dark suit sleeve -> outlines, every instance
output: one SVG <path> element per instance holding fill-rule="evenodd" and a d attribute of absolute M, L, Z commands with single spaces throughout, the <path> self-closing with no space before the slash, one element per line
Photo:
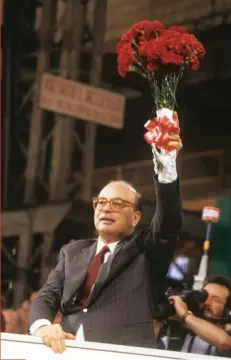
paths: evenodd
<path fill-rule="evenodd" d="M 38 297 L 31 303 L 30 310 L 29 323 L 29 327 L 37 320 L 42 319 L 46 319 L 52 322 L 54 319 L 57 313 L 60 308 L 60 305 L 63 289 L 65 274 L 64 272 L 65 256 L 64 246 L 60 252 L 59 256 L 59 260 L 55 268 L 50 273 L 46 282 L 40 291 Z"/>
<path fill-rule="evenodd" d="M 183 214 L 182 210 L 179 185 L 179 179 L 175 181 L 167 184 L 160 183 L 155 180 L 156 206 L 156 210 L 152 221 L 150 227 L 149 235 L 146 239 L 145 248 L 147 256 L 153 264 L 158 272 L 159 279 L 165 277 L 167 272 L 175 250 L 177 237 L 182 225 Z"/>

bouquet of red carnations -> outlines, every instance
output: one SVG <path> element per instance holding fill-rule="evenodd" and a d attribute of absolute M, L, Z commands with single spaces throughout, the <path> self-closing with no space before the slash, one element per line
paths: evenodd
<path fill-rule="evenodd" d="M 148 121 L 145 125 L 148 131 L 145 135 L 145 138 L 148 143 L 154 143 L 157 147 L 169 150 L 166 146 L 168 142 L 167 135 L 171 133 L 175 133 L 179 132 L 179 126 L 177 117 L 173 115 L 176 104 L 176 92 L 179 81 L 182 77 L 184 71 L 188 69 L 197 70 L 200 64 L 200 60 L 205 54 L 205 50 L 203 46 L 194 35 L 187 32 L 183 26 L 172 26 L 168 28 L 164 28 L 163 24 L 159 21 L 151 21 L 145 20 L 135 24 L 122 36 L 117 48 L 118 71 L 121 76 L 125 77 L 127 73 L 132 71 L 138 73 L 148 81 L 155 104 L 157 117 Z"/>

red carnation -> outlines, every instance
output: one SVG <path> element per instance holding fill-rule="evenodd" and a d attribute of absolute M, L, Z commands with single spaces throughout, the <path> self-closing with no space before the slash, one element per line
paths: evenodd
<path fill-rule="evenodd" d="M 116 54 L 119 54 L 120 50 L 122 49 L 126 42 L 121 40 L 117 45 L 116 48 Z"/>
<path fill-rule="evenodd" d="M 168 29 L 166 30 L 161 33 L 161 37 L 166 40 L 167 39 L 176 39 L 180 37 L 181 35 L 182 34 L 177 31 L 173 29 Z"/>
<path fill-rule="evenodd" d="M 162 22 L 161 22 L 157 20 L 153 21 L 152 20 L 151 25 L 152 31 L 158 32 L 159 31 L 162 29 L 163 29 L 163 26 Z"/>
<path fill-rule="evenodd" d="M 181 35 L 182 34 L 174 30 L 166 30 L 161 36 L 162 40 L 165 44 L 168 49 L 173 51 L 179 54 L 183 55 L 181 52 L 181 43 L 180 41 Z"/>
<path fill-rule="evenodd" d="M 158 69 L 158 65 L 157 62 L 153 61 L 151 61 L 147 63 L 147 70 L 150 72 L 156 71 Z"/>
<path fill-rule="evenodd" d="M 197 56 L 193 54 L 189 59 L 189 61 L 191 65 L 192 70 L 198 70 L 199 66 L 199 61 Z"/>
<path fill-rule="evenodd" d="M 142 31 L 146 32 L 150 32 L 152 31 L 151 26 L 151 21 L 147 20 L 143 21 L 141 21 L 136 23 L 132 26 L 132 30 L 137 34 L 138 34 Z"/>
<path fill-rule="evenodd" d="M 149 33 L 154 32 L 163 28 L 163 24 L 159 21 L 153 21 L 146 20 L 138 22 L 132 26 L 132 29 L 136 31 L 138 33 L 142 31 L 142 29 L 145 33 Z"/>
<path fill-rule="evenodd" d="M 165 49 L 165 45 L 161 38 L 158 38 L 143 42 L 140 46 L 139 51 L 139 55 L 142 56 L 147 57 L 147 60 L 150 61 L 154 60 L 159 59 L 161 54 L 164 50 Z"/>
<path fill-rule="evenodd" d="M 130 69 L 131 65 L 138 61 L 136 59 L 134 56 L 134 55 L 132 47 L 129 43 L 124 43 L 120 48 L 118 54 L 118 71 L 120 75 L 124 77 Z"/>
<path fill-rule="evenodd" d="M 181 33 L 186 33 L 186 28 L 183 26 L 171 26 L 170 25 L 169 30 L 171 30 Z"/>
<path fill-rule="evenodd" d="M 121 37 L 121 41 L 128 42 L 132 43 L 131 42 L 133 41 L 134 37 L 134 31 L 133 33 L 132 29 L 130 29 Z"/>
<path fill-rule="evenodd" d="M 132 29 L 134 36 L 134 37 L 138 35 L 138 36 L 142 36 L 142 39 L 144 39 L 148 40 L 154 37 L 156 37 L 157 34 L 159 34 L 160 30 L 163 29 L 163 24 L 159 21 L 152 21 L 147 20 L 143 21 L 140 21 L 133 25 L 131 29 Z"/>
<path fill-rule="evenodd" d="M 183 65 L 184 61 L 184 59 L 182 55 L 177 54 L 172 51 L 171 51 L 166 50 L 162 52 L 160 57 L 164 64 L 182 65 Z"/>
<path fill-rule="evenodd" d="M 191 56 L 191 54 L 197 54 L 201 57 L 203 57 L 205 54 L 205 50 L 202 44 L 198 41 L 194 35 L 186 33 L 187 34 L 182 34 L 181 38 L 180 39 L 182 47 L 182 50 L 189 56 Z"/>

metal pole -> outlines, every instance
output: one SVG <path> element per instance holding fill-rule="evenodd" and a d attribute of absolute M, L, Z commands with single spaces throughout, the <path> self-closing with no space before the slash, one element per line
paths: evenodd
<path fill-rule="evenodd" d="M 90 84 L 96 87 L 100 85 L 102 68 L 104 37 L 105 28 L 106 20 L 107 4 L 107 0 L 96 0 L 95 12 L 94 15 L 93 38 L 92 66 L 90 77 Z M 96 134 L 97 130 L 96 125 L 89 123 L 86 126 L 85 141 L 84 145 L 83 162 L 83 185 L 82 198 L 86 201 L 90 201 L 91 197 L 92 187 L 92 178 L 94 166 Z"/>
<path fill-rule="evenodd" d="M 11 76 L 12 66 L 11 57 L 12 59 L 11 52 L 11 43 L 9 45 L 9 42 L 6 51 L 6 55 L 5 59 L 7 59 L 7 65 L 8 63 L 7 67 L 5 62 L 6 74 L 6 112 L 4 124 L 4 176 L 4 180 L 3 205 L 5 209 L 8 205 L 8 175 L 9 171 L 10 149 L 10 125 L 12 113 L 12 103 L 11 98 L 12 100 L 11 88 L 12 80 Z M 11 38 L 10 37 L 10 42 L 11 42 Z"/>
<path fill-rule="evenodd" d="M 70 175 L 72 157 L 73 133 L 76 120 L 70 117 L 64 116 L 57 114 L 55 118 L 55 124 L 53 134 L 52 154 L 51 169 L 49 183 L 49 196 L 50 200 L 65 200 L 67 196 L 67 180 Z M 65 17 L 65 26 L 62 52 L 60 62 L 60 75 L 63 77 L 68 77 L 74 80 L 78 79 L 80 71 L 81 52 L 85 20 L 84 13 L 84 6 L 81 1 L 70 0 L 66 2 L 67 7 Z"/>
<path fill-rule="evenodd" d="M 212 224 L 213 223 L 209 223 L 207 224 L 206 235 L 206 241 L 210 241 L 211 234 Z M 208 250 L 209 249 L 205 249 L 203 250 L 207 252 Z"/>
<path fill-rule="evenodd" d="M 52 255 L 50 251 L 52 246 L 53 240 L 53 233 L 45 233 L 44 236 L 42 249 L 41 258 L 41 271 L 40 282 L 40 286 L 41 288 L 44 284 L 49 274 L 51 266 L 52 266 L 52 259 L 51 255 Z"/>
<path fill-rule="evenodd" d="M 17 270 L 16 279 L 14 284 L 13 297 L 13 304 L 15 308 L 19 307 L 22 302 L 25 298 L 26 294 L 27 280 L 28 270 L 27 272 L 27 267 L 29 256 L 31 252 L 31 246 L 33 238 L 31 234 L 31 228 L 32 224 L 30 222 L 34 220 L 29 218 L 28 217 L 29 221 L 28 227 L 25 227 L 25 230 L 20 234 L 19 239 L 17 262 Z M 29 212 L 28 215 L 30 216 Z"/>
<path fill-rule="evenodd" d="M 56 5 L 57 0 L 45 0 L 43 7 L 43 20 L 41 23 L 40 36 L 39 34 L 40 42 L 40 50 L 38 55 L 37 66 L 33 104 L 29 142 L 27 165 L 25 176 L 26 176 L 24 196 L 24 203 L 29 204 L 34 202 L 34 198 L 35 186 L 39 164 L 40 149 L 43 126 L 43 110 L 38 105 L 40 90 L 40 79 L 43 73 L 48 70 L 49 66 L 50 50 L 52 46 L 53 35 L 56 18 Z"/>

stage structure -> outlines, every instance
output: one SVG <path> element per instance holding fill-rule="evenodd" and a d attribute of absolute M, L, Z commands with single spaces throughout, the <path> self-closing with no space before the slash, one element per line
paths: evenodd
<path fill-rule="evenodd" d="M 65 352 L 57 355 L 49 348 L 42 344 L 41 339 L 26 335 L 20 335 L 1 333 L 1 354 L 4 359 L 22 359 L 33 360 L 36 353 L 36 358 L 42 358 L 51 360 L 59 358 L 61 360 L 73 360 L 77 358 L 80 360 L 84 359 L 105 360 L 117 360 L 118 358 L 121 360 L 149 360 L 153 359 L 166 360 L 166 359 L 173 360 L 214 360 L 219 358 L 217 357 L 204 355 L 183 353 L 179 352 L 159 350 L 135 347 L 114 345 L 108 344 L 87 342 L 79 343 L 75 341 L 66 340 L 66 344 L 67 346 Z"/>

